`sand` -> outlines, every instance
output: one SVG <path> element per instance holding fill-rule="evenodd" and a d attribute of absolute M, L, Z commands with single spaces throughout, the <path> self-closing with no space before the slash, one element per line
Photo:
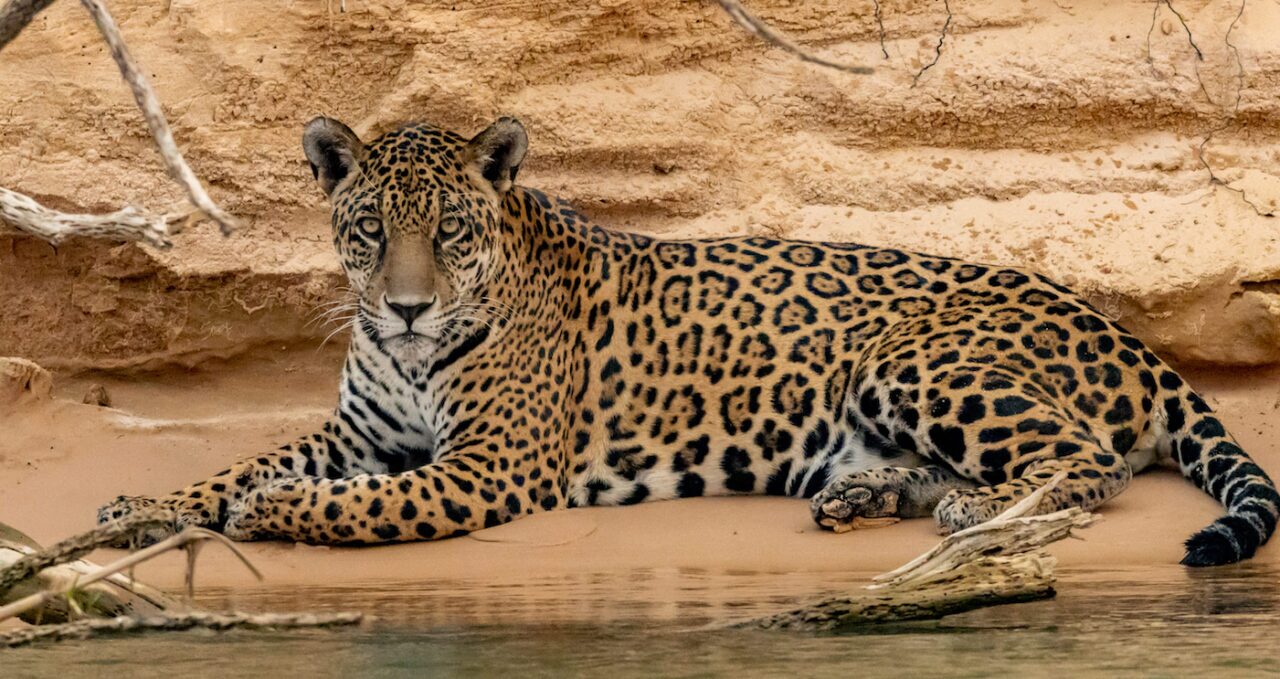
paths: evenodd
<path fill-rule="evenodd" d="M 152 494 L 168 491 L 221 469 L 237 457 L 270 449 L 321 423 L 332 399 L 340 349 L 276 348 L 229 361 L 209 362 L 197 369 L 130 376 L 88 375 L 58 380 L 50 399 L 28 400 L 0 416 L 0 518 L 46 543 L 92 526 L 95 507 L 119 493 Z M 454 539 L 437 542 L 358 548 L 335 548 L 277 543 L 252 543 L 244 547 L 272 587 L 300 585 L 359 585 L 450 580 L 491 582 L 651 571 L 731 573 L 781 573 L 842 579 L 891 569 L 933 545 L 939 539 L 930 520 L 909 520 L 894 526 L 837 535 L 819 530 L 809 519 L 805 502 L 788 498 L 735 497 L 665 501 L 618 508 L 585 508 L 551 512 Z M 1162 568 L 1178 562 L 1182 540 L 1220 514 L 1219 506 L 1173 472 L 1157 471 L 1141 474 L 1128 490 L 1101 510 L 1104 520 L 1075 540 L 1054 546 L 1065 570 L 1084 572 L 1127 567 Z M 1232 431 L 1265 468 L 1280 470 L 1277 371 L 1190 372 Z M 203 554 L 199 580 L 206 585 L 243 586 L 254 580 L 226 554 L 212 547 Z M 163 587 L 181 584 L 183 557 L 174 555 L 139 570 L 140 577 Z M 105 385 L 118 410 L 80 404 L 80 397 L 91 383 Z M 1280 547 L 1263 549 L 1256 562 L 1280 565 Z"/>

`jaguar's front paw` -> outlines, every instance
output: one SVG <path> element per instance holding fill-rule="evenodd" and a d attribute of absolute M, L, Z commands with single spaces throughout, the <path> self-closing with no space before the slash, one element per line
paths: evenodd
<path fill-rule="evenodd" d="M 263 540 L 284 537 L 280 521 L 276 520 L 280 512 L 280 503 L 290 502 L 292 485 L 285 484 L 254 490 L 232 504 L 229 509 L 223 532 L 229 538 L 239 541 Z"/>
<path fill-rule="evenodd" d="M 97 522 L 100 526 L 132 517 L 149 517 L 154 519 L 141 525 L 135 530 L 117 537 L 109 546 L 118 548 L 133 548 L 151 545 L 167 538 L 190 526 L 202 526 L 209 523 L 209 517 L 201 513 L 198 508 L 187 507 L 175 499 L 122 495 L 100 508 L 97 513 Z"/>
<path fill-rule="evenodd" d="M 157 520 L 140 526 L 134 531 L 117 537 L 109 546 L 119 548 L 143 547 L 160 541 L 174 534 L 177 530 L 171 508 L 156 498 L 122 495 L 97 510 L 97 525 L 105 525 L 131 517 L 148 516 L 155 516 Z"/>

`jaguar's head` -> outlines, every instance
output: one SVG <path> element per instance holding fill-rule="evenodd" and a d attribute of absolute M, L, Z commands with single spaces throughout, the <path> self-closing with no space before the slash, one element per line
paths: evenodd
<path fill-rule="evenodd" d="M 427 356 L 461 334 L 500 316 L 501 301 L 486 297 L 496 269 L 500 268 L 501 202 L 510 191 L 527 147 L 527 136 L 520 121 L 504 117 L 471 139 L 421 124 L 404 126 L 365 145 L 346 124 L 321 116 L 307 123 L 302 142 L 313 173 L 332 206 L 332 226 L 335 245 L 355 299 L 354 332 L 362 332 L 402 359 Z"/>

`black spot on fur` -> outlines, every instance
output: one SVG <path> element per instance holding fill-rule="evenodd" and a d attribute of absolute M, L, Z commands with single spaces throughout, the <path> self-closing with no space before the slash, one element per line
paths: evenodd
<path fill-rule="evenodd" d="M 755 483 L 755 475 L 749 469 L 751 462 L 750 457 L 746 451 L 736 446 L 730 446 L 726 451 L 721 461 L 721 467 L 726 476 L 725 481 L 726 489 L 737 492 L 753 492 Z"/>
<path fill-rule="evenodd" d="M 683 475 L 680 480 L 677 487 L 677 492 L 679 496 L 685 498 L 702 496 L 705 491 L 705 482 L 700 475 L 692 472 L 688 472 Z"/>
<path fill-rule="evenodd" d="M 982 395 L 974 395 L 966 396 L 963 400 L 957 416 L 958 422 L 962 424 L 971 424 L 983 418 L 986 413 L 986 409 Z"/>
<path fill-rule="evenodd" d="M 963 459 L 966 451 L 963 429 L 956 427 L 949 427 L 934 423 L 930 428 L 928 434 L 930 441 L 937 450 L 950 459 L 958 462 Z"/>
<path fill-rule="evenodd" d="M 999 416 L 1006 417 L 1020 414 L 1028 410 L 1034 406 L 1033 402 L 1019 396 L 1006 396 L 994 400 L 994 411 Z"/>

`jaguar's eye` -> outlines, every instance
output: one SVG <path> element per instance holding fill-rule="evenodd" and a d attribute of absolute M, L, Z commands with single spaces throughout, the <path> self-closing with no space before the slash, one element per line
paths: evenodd
<path fill-rule="evenodd" d="M 451 217 L 446 217 L 440 223 L 438 229 L 438 237 L 443 240 L 451 238 L 459 234 L 462 229 L 462 223 L 459 219 Z"/>
<path fill-rule="evenodd" d="M 360 231 L 367 236 L 374 237 L 378 236 L 382 231 L 382 224 L 379 219 L 371 217 L 365 217 L 358 220 L 357 225 Z"/>

